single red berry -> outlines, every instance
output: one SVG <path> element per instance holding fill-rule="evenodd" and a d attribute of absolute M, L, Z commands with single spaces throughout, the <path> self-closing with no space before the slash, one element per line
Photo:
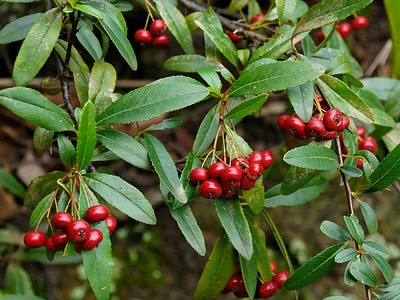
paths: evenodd
<path fill-rule="evenodd" d="M 234 158 L 231 163 L 232 166 L 236 166 L 242 169 L 243 172 L 249 165 L 249 160 L 246 158 L 241 156 L 237 156 L 239 157 Z"/>
<path fill-rule="evenodd" d="M 352 27 L 349 23 L 345 22 L 342 22 L 338 24 L 337 29 L 338 33 L 340 34 L 342 38 L 344 38 L 348 36 L 352 29 Z"/>
<path fill-rule="evenodd" d="M 51 238 L 55 246 L 59 247 L 63 247 L 68 243 L 69 239 L 69 237 L 67 233 L 63 232 L 57 232 L 53 234 Z"/>
<path fill-rule="evenodd" d="M 278 289 L 280 289 L 282 288 L 284 283 L 290 276 L 290 275 L 287 271 L 283 270 L 278 272 L 277 272 L 275 276 L 272 278 L 273 282 L 275 282 L 278 287 Z"/>
<path fill-rule="evenodd" d="M 169 35 L 165 34 L 162 34 L 153 38 L 153 45 L 158 46 L 163 46 L 168 44 L 169 42 Z"/>
<path fill-rule="evenodd" d="M 274 274 L 276 273 L 277 266 L 275 261 L 271 259 L 270 260 L 270 265 L 271 273 Z"/>
<path fill-rule="evenodd" d="M 250 24 L 254 24 L 259 22 L 265 18 L 265 14 L 261 13 L 254 15 L 250 20 Z"/>
<path fill-rule="evenodd" d="M 363 16 L 359 16 L 355 17 L 351 24 L 353 30 L 358 31 L 367 27 L 369 23 L 369 21 L 367 17 Z"/>
<path fill-rule="evenodd" d="M 346 129 L 350 124 L 350 119 L 345 115 L 343 115 L 343 119 L 342 124 L 339 128 L 338 130 L 341 131 Z"/>
<path fill-rule="evenodd" d="M 100 204 L 98 205 L 96 205 L 89 207 L 85 213 L 85 218 L 88 222 L 93 223 L 101 221 L 106 219 L 109 215 L 109 210 L 106 205 Z"/>
<path fill-rule="evenodd" d="M 317 33 L 316 37 L 318 42 L 319 42 L 321 43 L 325 38 L 324 34 L 322 30 L 319 30 Z"/>
<path fill-rule="evenodd" d="M 156 19 L 150 24 L 150 28 L 149 28 L 152 35 L 156 36 L 160 35 L 165 31 L 167 27 L 165 23 L 162 19 Z"/>
<path fill-rule="evenodd" d="M 342 126 L 343 120 L 343 115 L 340 110 L 336 109 L 337 108 L 332 108 L 325 112 L 323 119 L 323 122 L 325 127 L 327 131 L 332 131 L 337 130 Z"/>
<path fill-rule="evenodd" d="M 325 131 L 325 127 L 321 119 L 313 118 L 306 124 L 305 131 L 309 136 L 318 138 L 318 137 L 322 136 Z"/>
<path fill-rule="evenodd" d="M 278 126 L 282 128 L 284 128 L 284 125 L 286 121 L 290 118 L 290 115 L 286 114 L 282 114 L 278 117 L 277 122 Z"/>
<path fill-rule="evenodd" d="M 46 237 L 45 233 L 37 231 L 31 231 L 24 234 L 24 244 L 28 247 L 39 247 L 43 246 L 46 242 Z"/>
<path fill-rule="evenodd" d="M 368 136 L 363 139 L 363 140 L 359 142 L 359 150 L 367 150 L 373 153 L 375 153 L 377 146 L 375 139 L 371 136 Z"/>
<path fill-rule="evenodd" d="M 224 198 L 232 198 L 236 196 L 237 195 L 237 191 L 240 186 L 240 182 L 236 183 L 238 184 L 231 185 L 222 183 L 221 186 L 222 190 L 222 194 L 221 197 Z"/>
<path fill-rule="evenodd" d="M 250 164 L 258 162 L 262 162 L 262 155 L 260 151 L 254 151 L 251 153 L 250 154 L 248 159 L 249 163 Z"/>
<path fill-rule="evenodd" d="M 240 185 L 241 189 L 245 190 L 249 190 L 254 187 L 256 181 L 254 180 L 249 179 L 247 176 L 243 176 L 240 182 Z"/>
<path fill-rule="evenodd" d="M 305 124 L 299 117 L 295 116 L 292 116 L 288 118 L 284 125 L 284 128 L 285 132 L 293 135 L 299 137 L 303 135 L 305 131 Z"/>
<path fill-rule="evenodd" d="M 223 171 L 220 177 L 222 183 L 231 184 L 233 184 L 240 181 L 243 175 L 243 172 L 241 168 L 237 166 L 231 166 L 229 167 Z"/>
<path fill-rule="evenodd" d="M 342 153 L 343 154 L 348 154 L 348 148 L 344 146 L 341 147 Z"/>
<path fill-rule="evenodd" d="M 242 40 L 242 38 L 238 35 L 235 33 L 231 31 L 229 31 L 226 33 L 229 38 L 230 38 L 233 43 L 240 43 Z"/>
<path fill-rule="evenodd" d="M 91 230 L 90 230 L 86 240 L 82 243 L 82 249 L 85 250 L 90 250 L 94 248 L 102 241 L 103 237 L 103 235 L 101 231 L 97 229 L 93 229 Z"/>
<path fill-rule="evenodd" d="M 250 180 L 254 181 L 258 179 L 262 174 L 264 170 L 263 164 L 260 162 L 256 162 L 250 164 L 249 168 L 247 168 L 245 174 Z"/>
<path fill-rule="evenodd" d="M 265 150 L 261 152 L 262 158 L 261 164 L 262 163 L 265 170 L 269 168 L 272 165 L 273 161 L 273 153 L 269 150 Z"/>
<path fill-rule="evenodd" d="M 57 227 L 62 227 L 66 228 L 67 227 L 73 222 L 73 218 L 71 214 L 66 212 L 58 212 L 54 214 L 52 218 L 52 224 Z"/>
<path fill-rule="evenodd" d="M 75 242 L 81 242 L 87 239 L 87 237 L 90 231 L 90 225 L 87 221 L 83 220 L 76 220 L 70 224 L 67 228 L 67 233 L 70 239 L 71 240 Z"/>
<path fill-rule="evenodd" d="M 208 170 L 209 174 L 209 176 L 211 179 L 215 179 L 219 178 L 223 171 L 229 167 L 223 162 L 219 161 L 210 165 Z"/>
<path fill-rule="evenodd" d="M 319 140 L 331 140 L 337 137 L 337 131 L 326 131 L 322 134 L 323 135 L 319 137 Z"/>
<path fill-rule="evenodd" d="M 142 29 L 140 29 L 136 31 L 134 35 L 134 40 L 139 43 L 149 44 L 152 42 L 153 38 L 153 37 L 150 31 L 148 30 Z"/>
<path fill-rule="evenodd" d="M 109 231 L 111 233 L 109 234 L 113 233 L 116 227 L 117 223 L 117 221 L 115 217 L 111 215 L 109 215 L 105 220 L 106 223 Z"/>
<path fill-rule="evenodd" d="M 209 171 L 205 168 L 196 168 L 192 170 L 189 175 L 189 182 L 194 185 L 198 185 L 209 179 Z"/>
<path fill-rule="evenodd" d="M 357 133 L 359 137 L 364 137 L 366 133 L 366 128 L 364 126 L 358 125 L 357 127 L 356 125 L 357 131 Z"/>
<path fill-rule="evenodd" d="M 245 290 L 245 287 L 243 278 L 241 273 L 239 272 L 235 272 L 230 278 L 226 285 L 224 290 L 229 293 L 230 292 L 234 292 L 232 293 L 239 292 Z"/>
<path fill-rule="evenodd" d="M 264 282 L 258 289 L 258 293 L 261 298 L 268 298 L 276 293 L 278 289 L 278 287 L 276 283 L 272 281 L 266 281 L 268 282 Z"/>
<path fill-rule="evenodd" d="M 54 252 L 57 252 L 63 249 L 65 245 L 56 245 L 52 237 L 49 237 L 46 239 L 45 246 L 48 251 Z"/>
<path fill-rule="evenodd" d="M 215 181 L 217 180 L 207 180 L 203 182 L 200 186 L 200 193 L 203 197 L 211 199 L 215 199 L 220 197 L 222 194 L 222 188 L 219 182 Z"/>
<path fill-rule="evenodd" d="M 358 158 L 357 163 L 357 167 L 361 169 L 363 168 L 363 159 L 362 158 Z"/>

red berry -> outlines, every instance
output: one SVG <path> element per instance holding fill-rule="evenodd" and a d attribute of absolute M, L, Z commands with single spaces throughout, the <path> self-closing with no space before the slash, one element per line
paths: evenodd
<path fill-rule="evenodd" d="M 324 125 L 327 131 L 331 131 L 340 130 L 338 129 L 342 126 L 343 120 L 343 116 L 340 110 L 336 109 L 337 108 L 332 108 L 325 112 L 323 120 Z"/>
<path fill-rule="evenodd" d="M 233 43 L 239 43 L 243 40 L 242 39 L 240 36 L 233 32 L 229 31 L 226 33 L 229 38 L 230 38 Z"/>
<path fill-rule="evenodd" d="M 82 244 L 80 243 L 76 243 L 75 246 L 75 250 L 77 253 L 81 253 L 82 249 Z"/>
<path fill-rule="evenodd" d="M 73 222 L 73 218 L 71 214 L 66 212 L 58 212 L 54 214 L 52 218 L 52 224 L 57 227 L 62 227 L 66 228 L 67 227 Z"/>
<path fill-rule="evenodd" d="M 209 171 L 205 168 L 196 168 L 192 170 L 189 175 L 189 179 L 190 183 L 194 185 L 198 185 L 209 179 Z"/>
<path fill-rule="evenodd" d="M 321 137 L 320 135 L 319 140 L 331 140 L 337 137 L 337 131 L 325 131 L 325 132 Z"/>
<path fill-rule="evenodd" d="M 343 120 L 342 124 L 338 130 L 340 131 L 346 129 L 350 124 L 350 119 L 345 115 L 343 115 Z"/>
<path fill-rule="evenodd" d="M 161 35 L 154 37 L 153 41 L 153 45 L 158 46 L 163 46 L 168 44 L 169 42 L 169 36 L 166 34 L 161 34 Z"/>
<path fill-rule="evenodd" d="M 64 232 L 57 232 L 55 233 L 54 233 L 52 237 L 51 236 L 53 242 L 55 246 L 63 247 L 68 243 L 69 239 L 68 234 Z"/>
<path fill-rule="evenodd" d="M 136 31 L 134 35 L 134 40 L 137 42 L 142 43 L 149 44 L 152 42 L 153 38 L 151 32 L 148 30 L 142 29 L 140 29 Z"/>
<path fill-rule="evenodd" d="M 222 184 L 221 186 L 222 190 L 222 194 L 221 197 L 224 198 L 232 198 L 236 196 L 237 195 L 237 191 L 240 186 L 240 182 L 236 183 L 238 184 L 231 185 L 227 184 Z"/>
<path fill-rule="evenodd" d="M 364 126 L 358 125 L 360 126 L 356 126 L 357 130 L 357 133 L 359 137 L 364 137 L 366 133 L 366 128 Z"/>
<path fill-rule="evenodd" d="M 33 231 L 25 233 L 24 238 L 24 244 L 28 247 L 39 247 L 43 246 L 46 242 L 46 237 L 45 233 L 37 231 Z"/>
<path fill-rule="evenodd" d="M 223 171 L 229 167 L 224 163 L 219 161 L 210 165 L 208 170 L 209 174 L 209 176 L 211 179 L 215 179 L 219 178 Z"/>
<path fill-rule="evenodd" d="M 367 150 L 373 153 L 375 153 L 377 147 L 375 139 L 371 136 L 368 136 L 363 139 L 363 140 L 359 142 L 359 150 Z"/>
<path fill-rule="evenodd" d="M 362 158 L 358 158 L 357 163 L 357 167 L 361 169 L 363 168 L 363 159 Z"/>
<path fill-rule="evenodd" d="M 85 250 L 90 250 L 94 248 L 102 241 L 103 237 L 103 235 L 101 231 L 97 229 L 93 229 L 91 230 L 90 230 L 86 240 L 82 243 L 82 249 Z"/>
<path fill-rule="evenodd" d="M 266 281 L 268 282 L 264 282 L 258 289 L 258 293 L 261 298 L 268 298 L 276 293 L 278 289 L 278 287 L 276 283 L 272 281 Z"/>
<path fill-rule="evenodd" d="M 245 174 L 249 179 L 253 181 L 257 180 L 257 178 L 261 176 L 264 170 L 263 164 L 260 162 L 256 162 L 251 164 L 250 165 L 248 169 L 247 167 Z"/>
<path fill-rule="evenodd" d="M 270 259 L 270 268 L 272 273 L 275 274 L 277 267 L 277 266 L 274 260 Z"/>
<path fill-rule="evenodd" d="M 344 146 L 341 147 L 342 153 L 343 154 L 348 154 L 348 148 Z"/>
<path fill-rule="evenodd" d="M 49 237 L 46 239 L 45 246 L 48 251 L 54 252 L 57 252 L 63 249 L 65 245 L 56 245 L 52 237 Z"/>
<path fill-rule="evenodd" d="M 85 217 L 88 222 L 93 223 L 101 221 L 106 219 L 109 215 L 109 212 L 108 207 L 102 204 L 98 204 L 100 205 L 95 205 L 88 208 L 85 214 Z"/>
<path fill-rule="evenodd" d="M 342 22 L 338 24 L 337 29 L 338 33 L 340 34 L 342 38 L 344 38 L 348 36 L 352 29 L 352 27 L 349 23 L 345 22 Z"/>
<path fill-rule="evenodd" d="M 243 178 L 241 180 L 240 185 L 241 189 L 245 190 L 249 190 L 254 187 L 256 181 L 254 180 L 249 179 L 247 176 L 243 176 Z"/>
<path fill-rule="evenodd" d="M 250 24 L 254 24 L 258 22 L 259 22 L 265 18 L 265 15 L 262 13 L 261 13 L 254 15 L 250 20 Z"/>
<path fill-rule="evenodd" d="M 222 194 L 222 188 L 220 184 L 215 180 L 214 180 L 210 179 L 212 180 L 207 180 L 203 182 L 200 186 L 200 193 L 203 197 L 211 199 L 215 199 L 220 197 Z"/>
<path fill-rule="evenodd" d="M 268 150 L 265 150 L 261 152 L 262 157 L 262 161 L 261 162 L 263 165 L 264 169 L 266 169 L 270 167 L 272 165 L 273 161 L 273 154 L 272 152 Z"/>
<path fill-rule="evenodd" d="M 236 166 L 242 169 L 243 172 L 249 165 L 249 161 L 248 159 L 241 156 L 237 156 L 239 157 L 234 158 L 231 163 L 232 166 Z"/>
<path fill-rule="evenodd" d="M 245 291 L 245 287 L 242 275 L 240 272 L 235 272 L 230 278 L 226 285 L 224 290 L 227 292 L 234 292 L 234 293 L 243 291 L 244 289 Z"/>
<path fill-rule="evenodd" d="M 74 222 L 70 224 L 67 228 L 67 233 L 70 239 L 71 240 L 75 242 L 81 242 L 87 239 L 87 237 L 90 231 L 90 225 L 87 221 L 83 220 L 75 220 Z"/>
<path fill-rule="evenodd" d="M 285 122 L 291 117 L 287 114 L 282 114 L 278 117 L 277 122 L 278 126 L 282 128 L 284 128 L 284 126 Z"/>
<path fill-rule="evenodd" d="M 167 27 L 165 23 L 162 19 L 155 19 L 151 24 L 149 29 L 150 29 L 151 34 L 156 36 L 160 35 L 165 31 Z"/>
<path fill-rule="evenodd" d="M 313 118 L 306 124 L 305 131 L 309 136 L 318 138 L 318 137 L 322 136 L 325 131 L 325 127 L 321 119 Z"/>
<path fill-rule="evenodd" d="M 275 282 L 278 287 L 278 289 L 282 288 L 284 283 L 290 276 L 290 274 L 286 271 L 282 270 L 284 271 L 279 271 L 273 278 L 272 280 Z"/>
<path fill-rule="evenodd" d="M 304 134 L 305 128 L 305 124 L 299 117 L 295 116 L 292 116 L 288 118 L 284 125 L 284 128 L 285 132 L 291 134 L 295 136 L 300 137 Z"/>
<path fill-rule="evenodd" d="M 322 30 L 319 30 L 317 33 L 316 37 L 318 41 L 318 42 L 322 42 L 325 38 L 324 34 Z"/>
<path fill-rule="evenodd" d="M 248 160 L 250 164 L 258 162 L 262 162 L 262 155 L 260 151 L 253 151 L 249 156 Z"/>
<path fill-rule="evenodd" d="M 220 177 L 222 183 L 231 184 L 233 184 L 240 181 L 243 175 L 243 172 L 241 168 L 237 166 L 231 166 L 222 172 L 222 173 Z"/>
<path fill-rule="evenodd" d="M 364 16 L 358 16 L 356 17 L 355 17 L 351 24 L 353 30 L 357 31 L 366 28 L 368 26 L 369 22 L 368 18 L 367 18 Z"/>
<path fill-rule="evenodd" d="M 110 233 L 110 234 L 114 232 L 115 228 L 116 228 L 117 222 L 116 218 L 113 216 L 109 215 L 105 220 L 106 223 L 109 231 Z"/>

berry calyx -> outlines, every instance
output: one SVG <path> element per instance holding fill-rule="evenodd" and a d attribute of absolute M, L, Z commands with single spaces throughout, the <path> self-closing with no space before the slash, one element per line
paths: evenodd
<path fill-rule="evenodd" d="M 97 246 L 102 240 L 103 239 L 103 235 L 101 231 L 97 229 L 94 229 L 90 230 L 87 236 L 87 238 L 82 244 L 82 249 L 85 250 L 91 250 Z"/>
<path fill-rule="evenodd" d="M 234 185 L 224 184 L 221 185 L 222 189 L 222 193 L 221 197 L 226 198 L 232 198 L 236 196 L 237 194 L 237 190 L 240 186 L 240 183 L 238 183 Z"/>
<path fill-rule="evenodd" d="M 351 24 L 353 30 L 358 31 L 363 29 L 367 27 L 369 23 L 369 21 L 367 17 L 363 16 L 358 16 L 354 18 Z"/>
<path fill-rule="evenodd" d="M 105 220 L 106 223 L 109 231 L 110 233 L 110 234 L 114 232 L 117 225 L 117 221 L 115 217 L 111 215 L 109 215 Z"/>
<path fill-rule="evenodd" d="M 248 159 L 241 156 L 239 156 L 234 159 L 233 159 L 231 164 L 232 166 L 236 166 L 242 169 L 243 172 L 249 165 L 249 163 Z"/>
<path fill-rule="evenodd" d="M 240 43 L 242 40 L 242 38 L 238 35 L 235 33 L 231 31 L 229 31 L 226 33 L 229 38 L 230 38 L 233 43 Z"/>
<path fill-rule="evenodd" d="M 169 36 L 166 34 L 162 34 L 153 38 L 153 45 L 158 46 L 163 46 L 168 44 L 169 42 Z"/>
<path fill-rule="evenodd" d="M 261 162 L 264 168 L 265 169 L 269 168 L 272 165 L 273 161 L 273 153 L 269 150 L 265 150 L 261 152 L 262 159 Z"/>
<path fill-rule="evenodd" d="M 142 29 L 140 29 L 136 31 L 134 35 L 134 40 L 139 43 L 149 44 L 153 41 L 153 37 L 150 31 L 148 30 Z"/>
<path fill-rule="evenodd" d="M 240 167 L 236 166 L 230 166 L 232 167 L 228 167 L 227 169 L 223 171 L 220 177 L 221 177 L 221 182 L 224 183 L 229 184 L 233 184 L 240 181 L 242 179 L 243 173 L 242 169 Z"/>
<path fill-rule="evenodd" d="M 264 170 L 263 164 L 260 162 L 257 162 L 250 164 L 249 168 L 247 168 L 245 174 L 250 180 L 254 181 L 258 179 L 262 174 Z"/>
<path fill-rule="evenodd" d="M 101 221 L 106 219 L 109 216 L 109 212 L 108 207 L 102 204 L 98 204 L 100 205 L 96 205 L 89 207 L 85 213 L 85 218 L 88 222 L 93 223 Z"/>
<path fill-rule="evenodd" d="M 209 175 L 209 176 L 211 179 L 215 179 L 219 178 L 223 171 L 229 167 L 224 163 L 219 161 L 220 162 L 216 162 L 210 165 L 208 169 Z"/>
<path fill-rule="evenodd" d="M 261 13 L 254 15 L 250 20 L 250 24 L 254 24 L 259 22 L 265 18 L 265 14 Z"/>
<path fill-rule="evenodd" d="M 278 289 L 278 287 L 276 283 L 272 281 L 266 281 L 268 282 L 264 282 L 258 289 L 258 293 L 261 298 L 268 298 L 276 293 Z"/>
<path fill-rule="evenodd" d="M 290 276 L 290 274 L 286 271 L 282 270 L 284 271 L 281 271 L 277 272 L 275 276 L 274 276 L 272 280 L 277 284 L 279 290 L 280 289 L 282 288 L 284 283 Z"/>
<path fill-rule="evenodd" d="M 377 146 L 375 139 L 371 136 L 367 136 L 361 141 L 359 141 L 359 150 L 367 150 L 373 153 L 375 153 Z"/>
<path fill-rule="evenodd" d="M 37 231 L 33 231 L 25 233 L 24 238 L 24 243 L 27 247 L 34 248 L 43 246 L 46 242 L 46 237 L 45 233 Z"/>
<path fill-rule="evenodd" d="M 189 182 L 194 185 L 198 185 L 209 179 L 209 171 L 205 168 L 196 168 L 192 170 L 189 175 Z"/>
<path fill-rule="evenodd" d="M 333 131 L 340 130 L 338 129 L 342 126 L 343 120 L 343 116 L 340 110 L 336 109 L 337 108 L 332 108 L 325 112 L 323 120 L 323 123 L 327 131 Z"/>
<path fill-rule="evenodd" d="M 166 24 L 165 23 L 162 19 L 156 19 L 150 24 L 150 28 L 149 28 L 152 35 L 157 36 L 162 34 L 167 28 Z"/>
<path fill-rule="evenodd" d="M 337 29 L 338 33 L 340 34 L 342 38 L 344 38 L 348 36 L 352 29 L 352 27 L 349 23 L 345 22 L 342 22 L 338 24 Z"/>
<path fill-rule="evenodd" d="M 285 132 L 291 134 L 295 136 L 300 137 L 304 134 L 305 130 L 305 124 L 299 117 L 295 116 L 290 116 L 286 121 L 283 128 Z"/>
<path fill-rule="evenodd" d="M 212 180 L 207 180 L 203 182 L 200 186 L 200 193 L 203 197 L 211 199 L 215 199 L 220 197 L 222 194 L 222 188 L 220 184 L 215 180 L 214 180 L 210 179 Z"/>
<path fill-rule="evenodd" d="M 87 221 L 83 220 L 76 220 L 70 224 L 67 228 L 67 233 L 70 239 L 71 240 L 75 242 L 81 242 L 87 239 L 87 237 L 90 231 L 90 225 Z"/>
<path fill-rule="evenodd" d="M 51 221 L 53 225 L 57 227 L 61 227 L 65 228 L 69 226 L 73 221 L 73 218 L 71 214 L 66 212 L 58 212 L 54 214 Z"/>
<path fill-rule="evenodd" d="M 309 136 L 318 138 L 319 137 L 323 135 L 325 131 L 325 127 L 322 121 L 316 118 L 313 118 L 306 124 L 305 131 Z"/>

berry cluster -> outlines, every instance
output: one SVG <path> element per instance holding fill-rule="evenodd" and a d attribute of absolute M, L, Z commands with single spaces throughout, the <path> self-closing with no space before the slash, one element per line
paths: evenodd
<path fill-rule="evenodd" d="M 344 38 L 348 36 L 352 30 L 357 31 L 361 30 L 367 27 L 369 23 L 369 21 L 367 17 L 363 16 L 356 16 L 351 23 L 351 24 L 347 22 L 338 22 L 336 29 L 342 38 Z M 324 35 L 322 31 L 318 31 L 317 38 L 320 42 L 324 39 Z"/>
<path fill-rule="evenodd" d="M 51 222 L 56 231 L 48 238 L 44 232 L 35 231 L 27 232 L 24 236 L 24 242 L 27 247 L 38 247 L 45 246 L 48 251 L 53 252 L 57 252 L 64 249 L 68 242 L 74 242 L 76 245 L 75 249 L 78 253 L 82 250 L 90 250 L 96 247 L 103 239 L 103 235 L 101 231 L 95 228 L 91 228 L 91 224 L 105 220 L 111 234 L 116 228 L 116 221 L 115 217 L 111 216 L 108 209 L 105 205 L 100 204 L 88 208 L 85 214 L 85 220 L 74 220 L 72 215 L 67 212 L 58 212 L 53 215 Z"/>
<path fill-rule="evenodd" d="M 135 41 L 144 45 L 152 44 L 156 46 L 160 46 L 167 45 L 169 42 L 169 37 L 165 32 L 167 28 L 166 24 L 165 23 L 162 19 L 155 19 L 150 25 L 150 26 L 149 30 L 145 29 L 140 29 L 136 31 L 134 35 L 134 39 Z"/>
<path fill-rule="evenodd" d="M 239 156 L 233 159 L 230 166 L 221 161 L 216 162 L 210 165 L 208 169 L 203 167 L 193 169 L 189 175 L 189 180 L 192 185 L 200 185 L 200 193 L 204 198 L 215 199 L 220 197 L 225 198 L 231 198 L 237 195 L 239 189 L 245 190 L 249 190 L 254 186 L 256 181 L 263 173 L 266 169 L 270 167 L 273 161 L 273 155 L 271 151 L 267 150 L 263 151 L 253 151 L 248 158 Z"/>
<path fill-rule="evenodd" d="M 277 121 L 278 125 L 287 133 L 301 139 L 314 138 L 321 140 L 330 140 L 336 138 L 337 132 L 345 129 L 349 126 L 350 122 L 349 118 L 347 116 L 343 115 L 341 111 L 335 108 L 333 108 L 326 111 L 323 115 L 319 114 L 312 116 L 308 123 L 304 123 L 297 115 L 291 116 L 284 114 L 279 116 Z"/>
<path fill-rule="evenodd" d="M 282 270 L 276 273 L 276 263 L 272 260 L 270 260 L 270 266 L 273 276 L 272 280 L 264 282 L 258 282 L 258 286 L 255 298 L 262 298 L 266 299 L 270 297 L 275 294 L 278 290 L 282 288 L 284 283 L 290 276 L 289 272 Z M 243 298 L 248 297 L 245 286 L 244 282 L 243 277 L 240 271 L 237 271 L 231 276 L 224 289 L 221 293 L 233 293 L 238 298 Z"/>

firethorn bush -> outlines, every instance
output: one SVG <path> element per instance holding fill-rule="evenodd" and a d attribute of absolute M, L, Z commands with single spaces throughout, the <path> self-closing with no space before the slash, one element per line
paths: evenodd
<path fill-rule="evenodd" d="M 143 0 L 148 15 L 147 20 L 129 37 L 123 13 L 134 9 L 130 2 L 122 0 L 56 0 L 52 1 L 2 0 L 12 3 L 40 2 L 43 12 L 21 16 L 0 29 L 0 44 L 22 41 L 13 65 L 12 78 L 15 86 L 0 91 L 0 104 L 26 121 L 36 125 L 34 143 L 38 149 L 56 149 L 63 166 L 33 180 L 26 190 L 5 169 L 0 169 L 0 179 L 3 186 L 24 199 L 24 204 L 32 209 L 29 223 L 32 229 L 24 234 L 23 241 L 27 248 L 45 248 L 49 261 L 58 253 L 66 256 L 77 253 L 81 255 L 87 278 L 96 298 L 109 299 L 113 266 L 110 234 L 119 229 L 113 213 L 116 209 L 139 223 L 152 224 L 157 222 L 153 207 L 140 190 L 122 178 L 105 170 L 103 162 L 122 159 L 134 167 L 157 173 L 165 203 L 187 242 L 200 256 L 207 253 L 203 233 L 191 209 L 193 201 L 209 201 L 221 224 L 221 234 L 217 242 L 208 249 L 209 256 L 192 299 L 212 299 L 223 293 L 232 293 L 239 298 L 279 298 L 281 288 L 294 292 L 293 297 L 298 299 L 298 290 L 319 280 L 338 264 L 345 264 L 343 282 L 350 286 L 358 284 L 365 286 L 365 299 L 398 299 L 400 292 L 399 281 L 388 262 L 389 252 L 384 243 L 366 237 L 378 231 L 378 221 L 372 206 L 363 200 L 365 194 L 387 189 L 400 178 L 399 116 L 400 81 L 387 78 L 364 78 L 361 66 L 352 55 L 345 38 L 368 27 L 369 20 L 359 12 L 373 0 L 324 0 L 312 4 L 301 0 L 245 1 L 231 0 L 225 13 L 207 1 Z M 300 266 L 294 267 L 285 243 L 269 213 L 274 207 L 302 205 L 318 197 L 339 177 L 346 211 L 341 225 L 325 219 L 320 226 L 322 232 L 335 242 Z M 108 45 L 113 44 L 128 66 L 135 71 L 142 66 L 135 56 L 133 45 L 151 51 L 153 46 L 166 46 L 173 38 L 181 48 L 181 54 L 168 58 L 164 64 L 165 69 L 179 74 L 162 78 L 123 94 L 115 92 L 117 73 L 112 61 L 107 61 Z M 256 115 L 272 94 L 281 94 L 288 98 L 289 109 L 275 120 L 289 144 L 279 153 L 272 154 L 271 149 L 254 149 L 236 130 L 247 116 Z M 140 128 L 140 122 L 191 106 L 189 113 L 197 114 L 195 104 L 206 101 L 213 104 L 200 123 L 190 152 L 177 163 L 153 132 L 169 130 L 181 124 L 175 119 L 168 119 L 147 128 Z M 45 97 L 46 91 L 27 87 L 49 60 L 56 65 L 63 105 L 57 105 Z M 263 224 L 269 226 L 287 264 L 287 269 L 278 269 L 270 255 Z M 281 159 L 290 166 L 282 182 L 267 190 L 264 186 L 272 165 Z M 137 123 L 140 130 L 133 136 L 119 130 L 117 124 Z M 191 35 L 202 32 L 204 48 L 195 47 Z M 349 297 L 326 295 L 328 299 L 345 300 Z M 77 99 L 72 99 L 71 88 L 76 89 Z"/>

